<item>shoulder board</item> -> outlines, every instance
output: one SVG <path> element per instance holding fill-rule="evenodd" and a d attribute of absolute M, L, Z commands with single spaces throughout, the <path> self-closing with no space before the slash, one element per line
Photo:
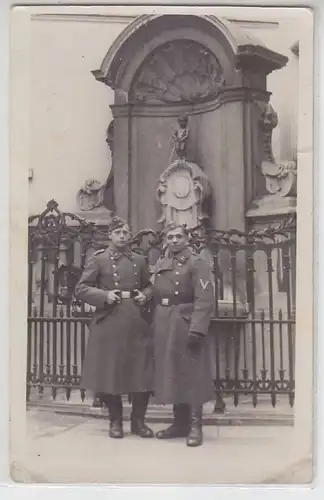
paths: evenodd
<path fill-rule="evenodd" d="M 184 255 L 180 257 L 179 260 L 182 264 L 183 263 L 187 261 L 188 260 L 188 256 L 184 256 Z"/>
<path fill-rule="evenodd" d="M 99 255 L 100 254 L 104 252 L 105 252 L 106 249 L 102 249 L 95 251 L 93 254 L 93 256 Z"/>
<path fill-rule="evenodd" d="M 143 256 L 141 255 L 143 254 L 138 251 L 131 250 L 130 253 L 133 257 L 136 256 Z"/>

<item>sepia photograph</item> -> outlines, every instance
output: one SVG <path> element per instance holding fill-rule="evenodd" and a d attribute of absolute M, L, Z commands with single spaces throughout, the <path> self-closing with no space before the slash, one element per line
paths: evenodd
<path fill-rule="evenodd" d="M 14 482 L 68 484 L 307 484 L 313 480 L 313 399 L 312 168 L 312 70 L 313 44 L 312 11 L 303 8 L 197 7 L 76 6 L 15 6 L 11 13 L 11 266 L 22 279 L 11 281 L 10 336 L 11 477 Z"/>

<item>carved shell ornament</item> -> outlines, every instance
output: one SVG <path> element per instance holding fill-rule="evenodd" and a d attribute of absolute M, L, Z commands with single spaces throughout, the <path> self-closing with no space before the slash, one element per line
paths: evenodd
<path fill-rule="evenodd" d="M 146 102 L 157 102 L 172 103 L 191 102 L 204 99 L 208 97 L 212 98 L 216 96 L 225 82 L 221 65 L 215 56 L 209 50 L 199 43 L 185 40 L 176 40 L 159 47 L 145 60 L 132 87 L 132 94 L 135 101 Z"/>

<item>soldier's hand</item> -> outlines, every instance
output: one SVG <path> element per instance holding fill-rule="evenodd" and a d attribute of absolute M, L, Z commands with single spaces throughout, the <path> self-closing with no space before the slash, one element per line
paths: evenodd
<path fill-rule="evenodd" d="M 118 294 L 119 291 L 117 290 L 107 291 L 107 300 L 106 300 L 109 305 L 116 303 L 116 302 L 119 303 L 120 301 L 121 300 L 119 295 Z"/>
<path fill-rule="evenodd" d="M 198 332 L 189 332 L 188 339 L 188 345 L 189 349 L 195 350 L 199 349 L 204 336 L 200 333 Z"/>
<path fill-rule="evenodd" d="M 139 305 L 143 305 L 145 304 L 147 300 L 145 295 L 140 291 L 139 290 L 135 290 L 136 294 L 134 297 L 134 299 Z"/>

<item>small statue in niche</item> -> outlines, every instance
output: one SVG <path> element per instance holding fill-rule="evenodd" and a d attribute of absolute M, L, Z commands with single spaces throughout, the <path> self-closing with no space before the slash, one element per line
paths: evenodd
<path fill-rule="evenodd" d="M 260 125 L 263 135 L 263 157 L 261 163 L 261 171 L 266 183 L 265 187 L 269 195 L 276 195 L 280 197 L 292 196 L 296 196 L 297 172 L 297 162 L 294 160 L 284 161 L 277 163 L 274 157 L 272 149 L 272 136 L 273 130 L 278 124 L 278 116 L 270 103 L 260 103 L 261 108 Z"/>
<path fill-rule="evenodd" d="M 187 126 L 188 120 L 188 116 L 181 116 L 178 121 L 181 129 L 175 132 L 172 137 L 173 138 L 178 159 L 170 164 L 160 176 L 157 189 L 157 198 L 161 206 L 162 214 L 158 222 L 166 224 L 172 221 L 180 224 L 184 224 L 190 229 L 200 226 L 210 217 L 211 199 L 211 185 L 207 176 L 197 164 L 186 160 L 187 142 L 189 136 L 189 132 Z"/>
<path fill-rule="evenodd" d="M 173 147 L 171 157 L 173 156 L 173 152 L 175 151 L 178 158 L 181 159 L 186 159 L 187 155 L 187 145 L 189 136 L 188 123 L 189 118 L 187 114 L 179 116 L 178 121 L 179 127 L 175 131 L 172 136 Z"/>

